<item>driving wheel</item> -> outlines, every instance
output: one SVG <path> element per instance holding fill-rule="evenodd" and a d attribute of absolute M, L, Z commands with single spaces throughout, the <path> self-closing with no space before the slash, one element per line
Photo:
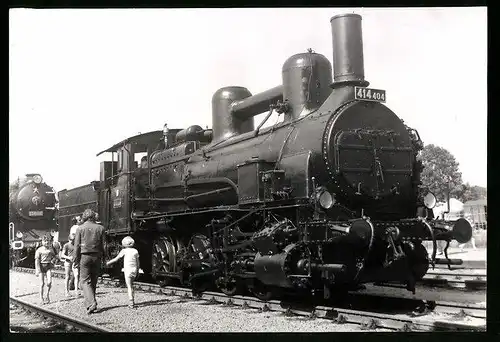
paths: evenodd
<path fill-rule="evenodd" d="M 170 238 L 166 237 L 163 237 L 158 239 L 153 242 L 152 255 L 152 276 L 155 281 L 162 287 L 172 283 L 172 279 L 160 273 L 169 273 L 176 272 L 176 252 L 173 244 Z"/>

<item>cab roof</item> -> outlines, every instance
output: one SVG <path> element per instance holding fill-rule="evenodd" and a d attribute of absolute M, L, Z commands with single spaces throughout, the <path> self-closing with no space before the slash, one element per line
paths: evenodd
<path fill-rule="evenodd" d="M 159 143 L 163 138 L 163 132 L 160 130 L 156 131 L 152 131 L 147 133 L 137 135 L 126 139 L 114 145 L 109 148 L 98 153 L 97 156 L 101 155 L 102 153 L 109 152 L 115 152 L 126 144 L 147 145 L 154 143 Z"/>

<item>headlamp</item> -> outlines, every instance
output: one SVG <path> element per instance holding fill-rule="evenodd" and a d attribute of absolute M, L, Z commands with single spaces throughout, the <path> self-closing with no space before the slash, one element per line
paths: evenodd
<path fill-rule="evenodd" d="M 335 200 L 331 193 L 327 190 L 323 188 L 321 188 L 317 190 L 316 199 L 317 203 L 324 209 L 329 209 L 334 205 L 335 201 Z"/>
<path fill-rule="evenodd" d="M 34 183 L 39 184 L 41 183 L 43 179 L 42 178 L 40 175 L 36 175 L 32 177 L 34 178 L 33 179 Z"/>
<path fill-rule="evenodd" d="M 436 198 L 433 193 L 429 192 L 424 196 L 423 201 L 425 206 L 429 209 L 430 209 L 434 208 L 437 202 Z"/>

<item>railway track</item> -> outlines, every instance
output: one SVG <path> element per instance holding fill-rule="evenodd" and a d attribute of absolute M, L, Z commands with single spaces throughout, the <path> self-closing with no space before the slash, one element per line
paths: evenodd
<path fill-rule="evenodd" d="M 254 297 L 240 296 L 229 296 L 216 292 L 205 292 L 194 295 L 191 289 L 172 286 L 161 287 L 155 284 L 135 282 L 135 290 L 180 297 L 186 300 L 202 300 L 214 305 L 238 306 L 244 309 L 256 309 L 262 312 L 273 311 L 281 312 L 288 316 L 304 316 L 312 319 L 317 318 L 327 319 L 338 324 L 346 323 L 357 324 L 363 329 L 373 330 L 378 328 L 401 331 L 486 331 L 486 308 L 476 305 L 439 302 L 429 302 L 414 311 L 408 316 L 408 311 L 401 313 L 395 312 L 387 313 L 368 310 L 356 310 L 351 308 L 299 303 L 291 301 L 278 300 L 262 301 Z M 99 284 L 115 287 L 121 284 L 117 279 L 99 278 Z M 15 271 L 33 273 L 32 269 L 20 269 L 16 268 Z M 54 273 L 55 277 L 65 277 L 60 273 Z"/>
<path fill-rule="evenodd" d="M 18 298 L 8 297 L 11 304 L 36 317 L 41 322 L 48 321 L 47 324 L 53 327 L 54 330 L 63 328 L 67 331 L 98 332 L 103 333 L 111 331 L 93 324 L 86 321 L 64 315 L 54 311 L 25 301 Z"/>
<path fill-rule="evenodd" d="M 487 284 L 487 279 L 486 270 L 464 270 L 464 272 L 452 272 L 444 270 L 434 270 L 427 273 L 421 281 L 422 284 L 434 286 L 439 286 L 462 287 L 470 289 L 475 289 L 486 288 Z"/>
<path fill-rule="evenodd" d="M 472 270 L 469 270 L 470 273 L 460 273 L 441 270 L 436 270 L 436 271 L 427 273 L 417 284 L 427 287 L 454 288 L 463 288 L 469 290 L 476 290 L 485 289 L 487 286 L 487 276 L 485 272 L 481 273 L 472 272 Z M 388 283 L 377 283 L 381 285 L 391 286 L 397 286 L 399 285 Z"/>
<path fill-rule="evenodd" d="M 136 283 L 135 288 L 140 291 L 152 292 L 178 296 L 188 300 L 203 300 L 215 305 L 220 304 L 228 306 L 239 306 L 243 308 L 249 308 L 256 309 L 262 312 L 271 311 L 281 312 L 288 316 L 302 316 L 312 318 L 318 318 L 329 319 L 336 323 L 348 323 L 360 325 L 362 329 L 372 330 L 379 328 L 401 331 L 447 331 L 451 330 L 460 331 L 486 331 L 485 322 L 472 325 L 455 321 L 459 318 L 478 318 L 481 322 L 485 316 L 486 308 L 470 305 L 463 305 L 452 303 L 435 302 L 423 308 L 421 312 L 414 312 L 411 318 L 401 314 L 389 314 L 360 310 L 356 310 L 330 306 L 316 305 L 306 305 L 277 300 L 262 301 L 253 297 L 241 296 L 229 296 L 216 292 L 204 292 L 193 296 L 191 289 L 170 286 L 162 287 L 154 284 L 142 283 Z M 424 317 L 432 312 L 447 316 L 447 320 L 441 319 L 436 320 Z M 110 279 L 101 279 L 100 284 L 115 286 L 120 282 Z"/>
<path fill-rule="evenodd" d="M 463 268 L 451 271 L 446 268 L 435 268 L 437 269 L 431 270 L 425 275 L 423 279 L 418 282 L 419 285 L 433 287 L 456 288 L 461 288 L 473 290 L 485 289 L 487 285 L 487 277 L 485 269 L 465 269 Z M 57 268 L 54 273 L 65 273 L 62 269 Z M 391 283 L 383 284 L 391 287 Z"/>

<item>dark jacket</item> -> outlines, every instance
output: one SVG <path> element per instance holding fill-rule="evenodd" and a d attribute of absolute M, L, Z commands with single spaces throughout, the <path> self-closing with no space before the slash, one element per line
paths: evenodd
<path fill-rule="evenodd" d="M 87 221 L 77 228 L 76 233 L 74 247 L 75 245 L 75 261 L 79 261 L 81 254 L 93 253 L 97 253 L 101 255 L 104 253 L 104 227 L 91 221 Z"/>

